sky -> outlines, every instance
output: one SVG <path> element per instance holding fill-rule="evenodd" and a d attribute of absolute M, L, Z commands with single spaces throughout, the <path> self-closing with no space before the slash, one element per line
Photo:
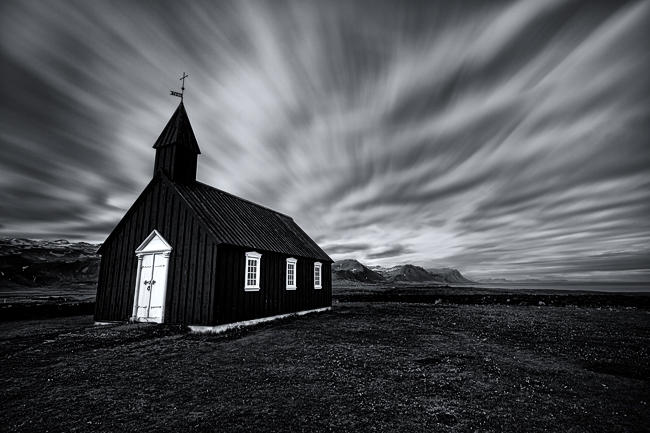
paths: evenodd
<path fill-rule="evenodd" d="M 201 149 L 197 179 L 292 216 L 333 259 L 355 258 L 368 265 L 418 264 L 427 267 L 452 266 L 476 278 L 549 278 L 650 281 L 650 1 L 538 1 L 500 2 L 262 1 L 2 1 L 0 5 L 0 149 L 0 236 L 103 241 L 151 179 L 155 152 L 151 147 L 179 102 L 168 90 L 178 90 L 180 73 L 187 72 L 185 104 Z"/>

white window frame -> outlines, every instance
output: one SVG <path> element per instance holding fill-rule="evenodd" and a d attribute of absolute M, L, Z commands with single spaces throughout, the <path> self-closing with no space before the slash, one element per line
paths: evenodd
<path fill-rule="evenodd" d="M 261 254 L 254 251 L 245 253 L 244 274 L 244 287 L 245 291 L 259 291 L 260 287 L 259 282 L 260 282 L 261 266 Z M 256 265 L 255 280 L 255 285 L 249 285 L 248 270 L 249 260 L 253 260 Z"/>
<path fill-rule="evenodd" d="M 322 263 L 320 262 L 315 262 L 314 265 L 314 289 L 318 289 L 316 290 L 322 289 Z M 317 282 L 316 275 L 316 271 L 318 268 L 318 285 Z"/>
<path fill-rule="evenodd" d="M 297 279 L 297 259 L 293 258 L 286 258 L 285 274 L 286 290 L 297 290 L 297 285 L 296 281 Z M 291 264 L 293 267 L 293 283 L 289 285 L 289 268 Z"/>

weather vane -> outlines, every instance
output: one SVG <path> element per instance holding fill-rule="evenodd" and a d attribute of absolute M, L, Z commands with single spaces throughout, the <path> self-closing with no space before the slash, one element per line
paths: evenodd
<path fill-rule="evenodd" d="M 183 101 L 184 89 L 185 91 L 184 83 L 185 79 L 190 76 L 184 72 L 183 73 L 183 74 L 179 80 L 182 81 L 181 92 L 177 92 L 172 90 L 170 90 L 170 95 L 180 97 L 181 99 L 181 101 Z"/>

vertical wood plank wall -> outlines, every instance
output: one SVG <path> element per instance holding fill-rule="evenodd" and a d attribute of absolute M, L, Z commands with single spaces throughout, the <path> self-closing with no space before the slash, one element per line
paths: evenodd
<path fill-rule="evenodd" d="M 165 305 L 165 322 L 209 325 L 214 322 L 213 293 L 216 286 L 214 269 L 217 262 L 217 249 L 213 242 L 201 228 L 188 209 L 166 184 L 158 183 L 152 186 L 148 193 L 132 213 L 128 215 L 118 234 L 103 251 L 98 282 L 95 320 L 102 321 L 129 320 L 132 312 L 135 290 L 137 263 L 135 250 L 153 230 L 157 229 L 173 248 L 169 262 L 168 281 Z M 200 266 L 206 268 L 206 272 L 198 272 Z"/>
<path fill-rule="evenodd" d="M 186 149 L 180 149 L 176 146 L 167 146 L 156 151 L 154 173 L 159 170 L 164 171 L 170 179 L 180 182 L 190 182 L 195 180 L 197 167 L 197 155 L 191 151 Z"/>
<path fill-rule="evenodd" d="M 221 324 L 331 306 L 331 264 L 325 261 L 258 250 L 254 250 L 262 255 L 261 260 L 260 291 L 244 291 L 245 253 L 254 249 L 220 245 L 219 249 L 217 275 L 217 299 L 214 316 L 217 324 Z M 286 290 L 286 260 L 289 256 L 297 259 L 296 290 Z M 322 262 L 322 289 L 314 289 L 313 271 L 316 260 Z"/>

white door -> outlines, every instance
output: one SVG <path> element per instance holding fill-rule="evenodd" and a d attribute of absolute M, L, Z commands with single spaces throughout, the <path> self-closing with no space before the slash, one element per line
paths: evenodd
<path fill-rule="evenodd" d="M 153 266 L 154 254 L 147 254 L 142 256 L 140 272 L 139 294 L 137 302 L 137 312 L 136 316 L 138 320 L 149 318 L 149 308 L 151 296 L 151 283 L 153 271 Z"/>
<path fill-rule="evenodd" d="M 156 322 L 162 322 L 162 317 L 166 284 L 167 268 L 167 258 L 162 254 L 146 254 L 142 256 L 140 275 L 140 279 L 139 294 L 137 306 L 137 320 L 141 321 Z"/>
<path fill-rule="evenodd" d="M 164 312 L 169 259 L 171 252 L 171 247 L 162 237 L 158 231 L 154 230 L 135 252 L 138 258 L 135 294 L 132 320 L 146 322 L 153 322 L 162 323 L 164 319 Z"/>
<path fill-rule="evenodd" d="M 162 320 L 163 307 L 165 299 L 167 270 L 167 259 L 161 254 L 155 254 L 153 262 L 153 273 L 150 285 L 149 319 L 160 323 Z"/>

